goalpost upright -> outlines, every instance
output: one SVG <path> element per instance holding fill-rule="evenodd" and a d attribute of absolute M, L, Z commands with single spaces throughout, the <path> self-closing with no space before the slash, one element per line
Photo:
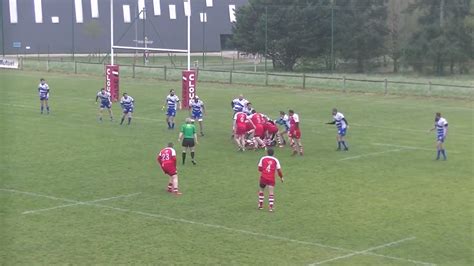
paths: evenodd
<path fill-rule="evenodd" d="M 195 70 L 191 70 L 191 0 L 184 0 L 184 9 L 187 20 L 187 49 L 154 48 L 146 46 L 146 40 L 144 40 L 145 47 L 136 47 L 115 45 L 114 38 L 114 0 L 110 0 L 110 53 L 111 57 L 110 64 L 106 68 L 106 89 L 112 93 L 112 98 L 116 101 L 118 100 L 119 86 L 118 88 L 119 81 L 118 77 L 119 71 L 119 66 L 115 64 L 114 55 L 115 57 L 115 49 L 135 50 L 147 52 L 148 51 L 170 52 L 183 53 L 187 53 L 187 70 L 182 72 L 182 102 L 186 108 L 187 107 L 190 99 L 193 98 L 196 93 L 196 84 L 197 74 Z M 143 19 L 146 20 L 146 13 L 143 14 Z M 145 8 L 141 11 L 145 13 Z"/>

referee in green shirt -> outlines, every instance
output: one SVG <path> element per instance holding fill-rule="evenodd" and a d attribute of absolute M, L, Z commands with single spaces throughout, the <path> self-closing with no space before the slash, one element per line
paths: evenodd
<path fill-rule="evenodd" d="M 196 162 L 194 158 L 195 156 L 195 145 L 198 144 L 196 130 L 195 126 L 192 122 L 191 118 L 186 118 L 186 123 L 181 126 L 181 128 L 178 139 L 178 142 L 182 141 L 183 150 L 182 155 L 182 162 L 183 166 L 185 163 L 186 155 L 188 150 L 190 150 L 193 165 L 196 165 Z"/>

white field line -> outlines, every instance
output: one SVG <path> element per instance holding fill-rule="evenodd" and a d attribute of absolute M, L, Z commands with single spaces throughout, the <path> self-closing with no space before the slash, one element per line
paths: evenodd
<path fill-rule="evenodd" d="M 376 152 L 364 154 L 359 155 L 355 156 L 346 157 L 346 158 L 340 159 L 337 161 L 344 161 L 349 160 L 356 159 L 364 157 L 372 156 L 382 154 L 393 152 L 399 152 L 408 149 L 403 149 L 399 148 L 397 149 L 393 149 L 380 152 Z"/>
<path fill-rule="evenodd" d="M 99 202 L 112 200 L 122 198 L 126 198 L 141 194 L 141 191 L 137 193 L 129 194 L 116 196 L 112 197 L 99 199 L 90 201 L 82 201 L 84 202 L 79 201 L 75 203 L 66 204 L 52 207 L 48 208 L 39 209 L 26 211 L 21 214 L 32 214 L 47 211 L 56 209 L 63 208 L 80 205 L 86 205 L 91 203 L 95 203 Z"/>
<path fill-rule="evenodd" d="M 310 264 L 309 265 L 311 266 L 323 264 L 329 262 L 338 260 L 351 257 L 357 255 L 364 254 L 371 251 L 388 247 L 396 245 L 406 241 L 414 240 L 417 237 L 409 237 L 396 241 L 395 241 L 381 245 L 364 250 L 360 251 L 353 252 L 345 255 L 339 256 L 334 258 L 321 261 Z"/>
<path fill-rule="evenodd" d="M 400 145 L 384 143 L 372 143 L 372 145 L 383 146 L 391 147 L 395 147 L 405 149 L 419 150 L 428 151 L 435 151 L 435 149 L 430 149 L 421 147 L 409 146 Z M 460 152 L 454 151 L 448 151 L 451 153 L 458 153 Z"/>
<path fill-rule="evenodd" d="M 159 219 L 188 224 L 197 225 L 204 227 L 214 228 L 236 233 L 255 236 L 263 237 L 271 239 L 305 245 L 317 246 L 323 248 L 353 253 L 358 251 L 322 244 L 315 242 L 304 241 L 262 233 L 255 232 L 233 228 L 220 225 L 204 223 L 185 219 L 171 217 L 163 215 L 150 213 L 123 208 L 94 203 L 85 203 L 85 205 L 109 209 L 121 212 Z M 364 254 L 395 260 L 409 262 L 422 265 L 435 265 L 435 264 L 392 256 L 388 256 L 367 251 Z M 56 200 L 60 200 L 68 202 L 77 202 L 74 200 L 53 197 L 30 192 L 19 191 L 12 189 L 0 189 L 0 191 L 5 191 L 20 194 L 24 194 L 32 196 L 48 198 Z"/>

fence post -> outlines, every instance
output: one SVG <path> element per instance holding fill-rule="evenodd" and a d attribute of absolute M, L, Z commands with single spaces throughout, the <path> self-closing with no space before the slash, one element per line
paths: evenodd
<path fill-rule="evenodd" d="M 265 86 L 268 86 L 268 72 L 265 72 Z"/>
<path fill-rule="evenodd" d="M 306 75 L 307 74 L 303 73 L 303 89 L 307 88 L 306 87 Z"/>
<path fill-rule="evenodd" d="M 384 94 L 387 95 L 388 91 L 388 82 L 386 77 L 384 80 Z"/>
<path fill-rule="evenodd" d="M 432 83 L 433 82 L 429 81 L 428 86 L 428 96 L 431 96 L 432 87 Z"/>
<path fill-rule="evenodd" d="M 132 78 L 135 78 L 135 63 L 133 63 L 132 68 Z"/>
<path fill-rule="evenodd" d="M 167 78 L 167 67 L 168 66 L 164 65 L 164 79 L 166 82 Z"/>
<path fill-rule="evenodd" d="M 235 59 L 233 56 L 232 61 L 232 70 L 235 70 Z"/>
<path fill-rule="evenodd" d="M 233 72 L 234 71 L 230 70 L 229 81 L 230 84 L 232 84 Z"/>
<path fill-rule="evenodd" d="M 77 61 L 74 61 L 74 73 L 77 74 Z"/>
<path fill-rule="evenodd" d="M 343 79 L 343 92 L 346 92 L 346 78 L 344 74 Z"/>
<path fill-rule="evenodd" d="M 49 58 L 47 61 L 46 69 L 47 67 L 47 72 L 51 71 L 50 70 L 49 65 Z"/>

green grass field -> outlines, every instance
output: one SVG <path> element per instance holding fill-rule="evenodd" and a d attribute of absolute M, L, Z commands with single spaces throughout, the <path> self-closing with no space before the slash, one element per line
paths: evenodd
<path fill-rule="evenodd" d="M 126 91 L 137 100 L 132 126 L 121 126 L 116 122 L 96 122 L 97 106 L 94 102 L 96 92 L 104 83 L 103 77 L 55 73 L 1 70 L 0 74 L 2 101 L 0 105 L 1 158 L 0 205 L 0 264 L 142 264 L 305 265 L 319 263 L 331 265 L 473 265 L 473 152 L 474 109 L 472 101 L 448 99 L 330 92 L 284 88 L 198 83 L 199 96 L 205 101 L 208 111 L 205 121 L 205 137 L 200 138 L 196 154 L 198 165 L 178 165 L 182 196 L 174 197 L 165 192 L 167 179 L 155 162 L 156 153 L 170 141 L 177 141 L 178 132 L 167 130 L 161 107 L 169 89 L 178 89 L 181 83 L 121 78 L 121 90 Z M 276 212 L 257 211 L 257 163 L 264 151 L 239 153 L 229 138 L 232 112 L 228 103 L 241 92 L 252 101 L 257 110 L 274 117 L 282 110 L 294 109 L 300 115 L 305 153 L 304 157 L 291 157 L 289 147 L 276 150 L 286 179 L 284 184 L 276 184 Z M 438 110 L 449 120 L 449 136 L 446 142 L 448 161 L 435 161 L 435 135 L 428 132 Z M 349 121 L 348 141 L 350 152 L 335 152 L 335 127 L 323 123 L 331 120 L 331 107 L 338 107 Z M 51 88 L 51 115 L 40 115 L 36 86 L 40 77 L 46 78 Z M 176 119 L 181 123 L 188 113 L 181 111 Z M 120 110 L 116 103 L 113 108 L 117 122 Z"/>

